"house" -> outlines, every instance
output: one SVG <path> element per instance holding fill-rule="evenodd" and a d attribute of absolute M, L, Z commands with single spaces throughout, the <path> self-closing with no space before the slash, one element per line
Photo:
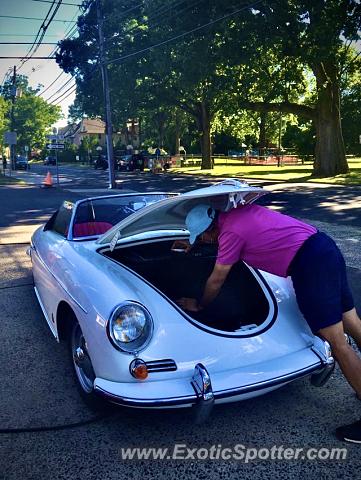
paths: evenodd
<path fill-rule="evenodd" d="M 76 124 L 70 124 L 65 127 L 59 129 L 58 133 L 64 136 L 64 140 L 77 146 L 81 145 L 83 139 L 88 136 L 96 137 L 99 145 L 104 148 L 106 144 L 105 122 L 97 118 L 85 118 Z M 128 120 L 120 132 L 113 134 L 113 140 L 114 144 L 119 143 L 125 145 L 131 144 L 135 149 L 139 147 L 140 143 L 139 132 L 139 122 L 136 120 Z"/>
<path fill-rule="evenodd" d="M 59 129 L 58 133 L 64 136 L 64 140 L 77 146 L 81 145 L 83 139 L 88 136 L 96 137 L 98 142 L 100 146 L 104 147 L 106 144 L 105 123 L 100 119 L 96 119 L 84 118 L 77 124 L 70 124 L 65 127 Z"/>

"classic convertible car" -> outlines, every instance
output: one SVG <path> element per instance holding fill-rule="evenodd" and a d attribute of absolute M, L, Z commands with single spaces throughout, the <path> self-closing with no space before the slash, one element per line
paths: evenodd
<path fill-rule="evenodd" d="M 215 262 L 216 252 L 212 245 L 197 245 L 188 253 L 171 248 L 176 240 L 187 240 L 189 233 L 184 225 L 187 212 L 197 204 L 206 202 L 222 211 L 255 201 L 267 191 L 236 180 L 227 180 L 218 184 L 179 195 L 162 193 L 131 193 L 84 199 L 75 203 L 65 202 L 46 224 L 34 233 L 29 251 L 32 261 L 36 295 L 51 331 L 58 341 L 68 341 L 75 373 L 82 394 L 89 404 L 97 406 L 100 400 L 133 407 L 194 407 L 200 418 L 208 413 L 213 404 L 238 401 L 263 394 L 304 376 L 310 376 L 315 385 L 323 385 L 333 370 L 334 360 L 328 343 L 313 335 L 297 307 L 291 281 L 254 269 L 242 262 L 234 265 L 219 295 L 209 307 L 196 314 L 182 310 L 175 301 L 181 297 L 199 297 Z"/>

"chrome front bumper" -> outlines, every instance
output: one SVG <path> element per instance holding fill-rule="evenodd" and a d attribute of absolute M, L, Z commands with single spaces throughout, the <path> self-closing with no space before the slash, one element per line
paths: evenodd
<path fill-rule="evenodd" d="M 329 344 L 316 336 L 315 342 L 311 350 L 314 354 L 315 362 L 305 367 L 280 376 L 257 382 L 243 385 L 237 387 L 214 391 L 212 387 L 211 377 L 205 366 L 199 363 L 195 366 L 193 375 L 188 386 L 186 395 L 181 394 L 167 397 L 151 398 L 142 398 L 142 384 L 139 383 L 135 386 L 140 388 L 135 390 L 141 394 L 135 398 L 112 393 L 107 388 L 107 384 L 96 380 L 94 386 L 96 392 L 111 402 L 119 405 L 142 408 L 154 408 L 187 407 L 196 406 L 199 411 L 197 414 L 198 420 L 202 421 L 210 412 L 215 402 L 233 397 L 244 396 L 264 390 L 265 392 L 286 384 L 294 380 L 311 375 L 311 383 L 318 386 L 324 385 L 329 378 L 334 368 L 335 362 Z M 164 382 L 164 387 L 167 383 L 168 382 Z"/>

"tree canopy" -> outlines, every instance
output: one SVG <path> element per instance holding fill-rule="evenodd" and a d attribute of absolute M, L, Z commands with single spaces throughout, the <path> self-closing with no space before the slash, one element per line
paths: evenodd
<path fill-rule="evenodd" d="M 26 76 L 18 75 L 16 83 L 17 90 L 20 90 L 20 96 L 16 99 L 14 107 L 14 126 L 17 133 L 17 145 L 20 149 L 26 145 L 32 148 L 43 148 L 46 141 L 46 135 L 53 124 L 61 118 L 61 111 L 60 107 L 49 104 L 44 99 L 37 95 L 38 90 L 30 87 Z M 10 118 L 12 83 L 10 80 L 5 83 L 1 89 L 0 104 L 0 129 L 10 129 Z"/>
<path fill-rule="evenodd" d="M 341 105 L 352 110 L 350 94 L 341 103 L 341 86 L 348 73 L 360 60 L 349 55 L 353 45 L 360 37 L 361 6 L 357 0 L 271 0 L 251 1 L 191 0 L 144 0 L 135 6 L 128 0 L 110 0 L 103 3 L 106 61 L 109 74 L 114 120 L 119 123 L 131 117 L 150 116 L 160 110 L 173 121 L 175 109 L 184 112 L 197 129 L 202 151 L 202 169 L 211 167 L 211 136 L 220 126 L 222 119 L 241 118 L 243 111 L 256 112 L 259 130 L 259 143 L 265 142 L 265 130 L 270 122 L 269 111 L 295 115 L 303 122 L 312 121 L 316 137 L 314 175 L 327 176 L 345 173 L 348 169 L 341 126 Z M 80 38 L 62 41 L 57 59 L 62 68 L 76 77 L 78 89 L 73 113 L 103 116 L 103 98 L 100 85 L 97 21 L 94 3 L 78 21 Z M 359 84 L 357 80 L 353 90 L 357 90 Z"/>

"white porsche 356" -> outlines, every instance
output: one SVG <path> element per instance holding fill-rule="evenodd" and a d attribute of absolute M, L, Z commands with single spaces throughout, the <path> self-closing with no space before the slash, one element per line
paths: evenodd
<path fill-rule="evenodd" d="M 32 261 L 36 295 L 51 331 L 58 341 L 68 341 L 71 357 L 81 393 L 90 404 L 97 405 L 100 399 L 126 406 L 148 408 L 195 407 L 200 416 L 208 414 L 214 403 L 234 402 L 266 393 L 304 376 L 310 376 L 315 385 L 323 385 L 332 372 L 334 360 L 328 343 L 313 335 L 297 307 L 291 280 L 256 270 L 241 262 L 233 266 L 220 294 L 209 307 L 196 314 L 183 311 L 175 301 L 181 297 L 199 297 L 215 262 L 216 252 L 211 245 L 197 245 L 188 253 L 172 250 L 173 241 L 187 239 L 189 234 L 185 226 L 185 216 L 196 204 L 205 202 L 222 211 L 252 202 L 267 192 L 237 180 L 227 180 L 218 184 L 179 195 L 162 193 L 131 193 L 89 198 L 74 203 L 64 202 L 45 225 L 35 230 L 29 251 Z"/>

